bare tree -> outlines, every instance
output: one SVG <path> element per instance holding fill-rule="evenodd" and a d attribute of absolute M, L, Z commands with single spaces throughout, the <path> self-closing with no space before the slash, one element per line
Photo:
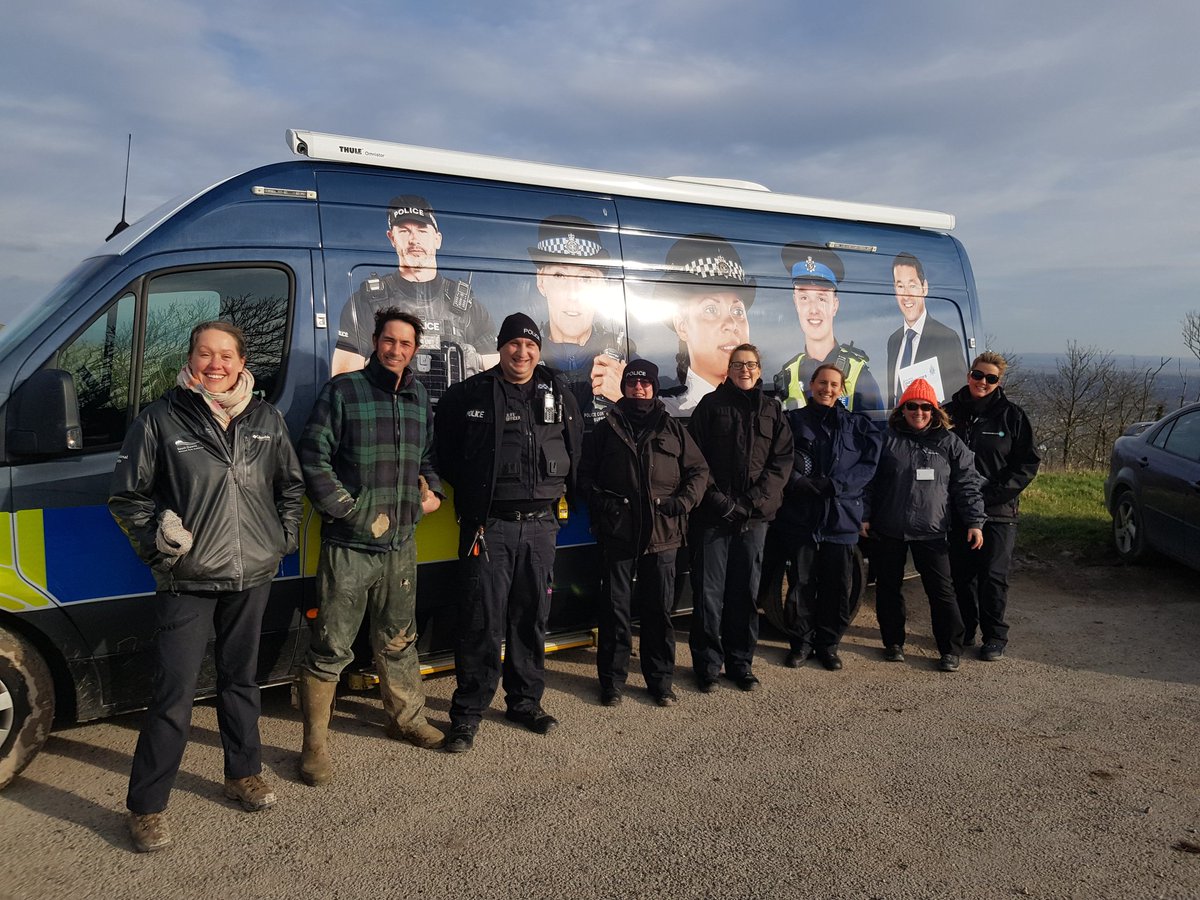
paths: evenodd
<path fill-rule="evenodd" d="M 1184 343 L 1193 354 L 1200 360 L 1200 311 L 1193 310 L 1186 313 L 1183 322 L 1182 336 Z"/>
<path fill-rule="evenodd" d="M 1076 341 L 1070 341 L 1064 358 L 1057 365 L 1055 373 L 1046 378 L 1035 405 L 1038 432 L 1062 468 L 1071 468 L 1076 444 L 1084 434 L 1086 423 L 1094 421 L 1096 408 L 1105 381 L 1113 369 L 1111 353 L 1101 351 L 1093 346 L 1080 346 Z"/>
<path fill-rule="evenodd" d="M 1158 375 L 1172 362 L 1171 358 L 1160 358 L 1158 363 L 1143 367 L 1119 366 L 1109 352 L 1071 341 L 1053 373 L 1038 381 L 1038 391 L 1030 393 L 1026 405 L 1037 433 L 1048 451 L 1046 458 L 1048 464 L 1065 469 L 1094 469 L 1105 465 L 1113 441 L 1133 422 L 1161 416 L 1165 403 L 1156 390 Z"/>

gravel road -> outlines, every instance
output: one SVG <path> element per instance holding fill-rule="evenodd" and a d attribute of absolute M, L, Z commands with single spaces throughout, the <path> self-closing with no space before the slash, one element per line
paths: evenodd
<path fill-rule="evenodd" d="M 169 812 L 177 845 L 163 854 L 130 853 L 122 815 L 127 775 L 140 715 L 56 731 L 39 757 L 0 797 L 0 898 L 341 898 L 418 896 L 434 898 L 681 897 L 748 898 L 1104 898 L 1200 898 L 1200 595 L 1195 574 L 1166 563 L 1137 569 L 1023 564 L 1010 596 L 1012 640 L 1006 660 L 985 664 L 968 655 L 958 674 L 937 673 L 924 598 L 914 599 L 907 663 L 883 663 L 872 611 L 861 611 L 843 646 L 844 671 L 783 668 L 785 642 L 765 628 L 756 669 L 764 688 L 748 695 L 727 684 L 710 696 L 696 692 L 689 676 L 685 621 L 680 623 L 679 706 L 666 710 L 651 704 L 636 675 L 622 707 L 598 706 L 592 650 L 567 651 L 549 659 L 546 705 L 564 724 L 544 738 L 503 721 L 494 704 L 471 753 L 459 756 L 416 750 L 383 737 L 380 702 L 370 693 L 339 696 L 334 726 L 335 782 L 323 788 L 306 788 L 294 774 L 301 729 L 286 688 L 264 692 L 264 772 L 274 783 L 280 800 L 273 810 L 247 815 L 222 798 L 215 707 L 198 704 L 190 744 Z M 445 726 L 453 677 L 427 680 L 432 721 Z"/>

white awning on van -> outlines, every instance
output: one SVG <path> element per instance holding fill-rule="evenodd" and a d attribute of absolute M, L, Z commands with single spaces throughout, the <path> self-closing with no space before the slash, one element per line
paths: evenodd
<path fill-rule="evenodd" d="M 293 152 L 315 160 L 352 163 L 505 182 L 711 206 L 756 210 L 949 231 L 955 226 L 955 216 L 943 212 L 821 199 L 773 192 L 747 182 L 744 187 L 725 179 L 661 178 L 604 172 L 559 165 L 530 162 L 294 129 L 287 130 L 287 140 Z"/>

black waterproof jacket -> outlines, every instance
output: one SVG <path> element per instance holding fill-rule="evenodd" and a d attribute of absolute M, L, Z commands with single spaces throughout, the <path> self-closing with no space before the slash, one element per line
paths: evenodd
<path fill-rule="evenodd" d="M 1040 457 L 1036 449 L 1032 426 L 1023 410 L 1007 398 L 1001 386 L 979 402 L 971 396 L 969 387 L 963 386 L 943 408 L 954 423 L 956 433 L 974 453 L 976 467 L 984 479 L 983 498 L 989 521 L 1016 522 L 1019 512 L 1019 495 L 1033 480 L 1040 466 Z"/>
<path fill-rule="evenodd" d="M 612 407 L 586 438 L 578 485 L 591 513 L 591 529 L 598 541 L 611 551 L 625 555 L 656 553 L 682 546 L 688 515 L 703 499 L 710 471 L 701 452 L 682 423 L 670 416 L 661 401 L 656 398 L 644 429 L 637 435 L 619 406 Z"/>
<path fill-rule="evenodd" d="M 224 434 L 197 393 L 175 387 L 144 409 L 130 427 L 115 467 L 108 507 L 140 558 L 152 569 L 159 591 L 244 591 L 272 580 L 283 557 L 297 549 L 304 488 L 300 467 L 281 414 L 271 405 L 255 397 Z M 155 545 L 159 514 L 168 509 L 175 511 L 193 537 L 192 550 L 180 557 L 164 556 Z"/>
<path fill-rule="evenodd" d="M 877 471 L 864 496 L 864 520 L 870 524 L 870 534 L 904 540 L 926 540 L 944 537 L 950 531 L 952 507 L 958 523 L 968 528 L 981 528 L 986 518 L 981 494 L 982 478 L 976 470 L 971 450 L 950 430 L 932 425 L 917 433 L 901 423 L 887 428 Z"/>
<path fill-rule="evenodd" d="M 496 366 L 449 387 L 435 409 L 436 464 L 442 479 L 453 486 L 455 510 L 461 523 L 476 526 L 486 521 L 491 511 L 499 463 L 496 451 L 502 440 L 506 407 L 500 367 Z M 577 474 L 577 463 L 582 451 L 582 420 L 576 400 L 561 378 L 547 367 L 540 365 L 535 368 L 534 380 L 547 388 L 537 387 L 534 408 L 541 411 L 546 393 L 552 393 L 554 404 L 561 403 L 561 422 L 536 424 L 531 435 L 539 462 L 539 478 L 550 471 L 565 472 L 566 497 L 574 503 Z M 552 431 L 562 434 L 566 459 L 549 458 L 559 452 L 559 442 L 547 440 Z"/>
<path fill-rule="evenodd" d="M 689 429 L 710 467 L 710 484 L 704 501 L 693 516 L 693 521 L 703 527 L 729 523 L 740 526 L 773 519 L 782 501 L 783 489 L 793 466 L 793 437 L 780 404 L 761 390 L 761 382 L 751 391 L 744 391 L 727 380 L 701 399 L 689 421 Z M 731 515 L 728 511 L 731 503 L 735 508 Z"/>

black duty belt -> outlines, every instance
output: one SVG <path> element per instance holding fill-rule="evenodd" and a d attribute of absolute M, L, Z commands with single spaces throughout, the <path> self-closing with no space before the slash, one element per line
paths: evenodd
<path fill-rule="evenodd" d="M 536 520 L 547 518 L 552 515 L 551 509 L 546 508 L 529 511 L 513 510 L 493 510 L 491 516 L 497 519 L 514 522 Z"/>

